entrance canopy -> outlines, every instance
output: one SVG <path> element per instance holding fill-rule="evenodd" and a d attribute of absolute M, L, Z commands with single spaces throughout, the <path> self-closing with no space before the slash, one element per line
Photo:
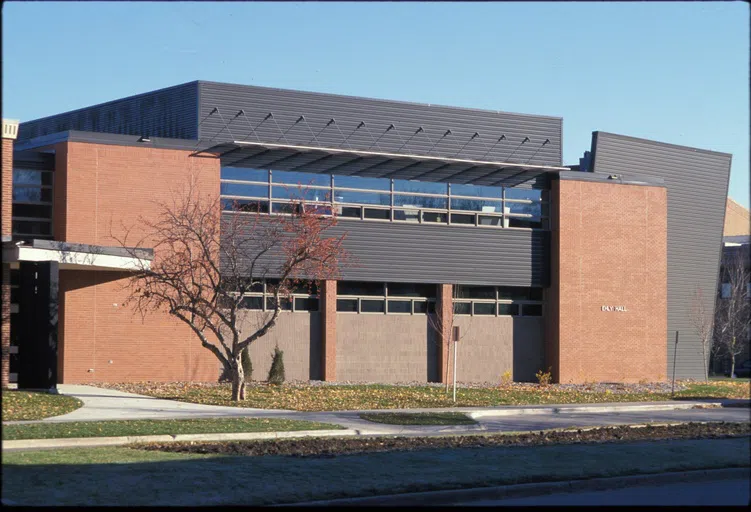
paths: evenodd
<path fill-rule="evenodd" d="M 223 167 L 271 168 L 282 171 L 294 171 L 368 177 L 496 186 L 513 186 L 540 177 L 547 173 L 571 170 L 567 167 L 562 167 L 463 159 L 438 156 L 404 154 L 339 148 L 242 141 L 233 141 L 216 144 L 195 154 L 208 154 L 220 156 Z"/>
<path fill-rule="evenodd" d="M 22 261 L 41 262 L 57 262 L 61 270 L 72 269 L 88 270 L 129 270 L 149 268 L 153 257 L 153 250 L 103 246 L 84 244 L 73 244 L 64 242 L 34 239 L 28 242 L 3 242 L 3 262 L 8 263 L 13 267 Z"/>

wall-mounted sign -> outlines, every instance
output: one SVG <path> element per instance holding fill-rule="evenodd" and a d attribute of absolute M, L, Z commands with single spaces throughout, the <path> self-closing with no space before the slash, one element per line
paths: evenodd
<path fill-rule="evenodd" d="M 601 306 L 601 311 L 606 312 L 604 311 L 623 312 L 627 312 L 627 310 L 625 306 L 608 306 L 605 305 Z"/>

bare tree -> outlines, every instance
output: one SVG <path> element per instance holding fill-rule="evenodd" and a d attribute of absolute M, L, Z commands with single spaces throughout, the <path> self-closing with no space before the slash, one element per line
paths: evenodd
<path fill-rule="evenodd" d="M 694 291 L 694 295 L 692 299 L 690 315 L 691 321 L 695 332 L 699 337 L 702 347 L 703 365 L 705 377 L 705 381 L 708 381 L 709 359 L 709 354 L 711 353 L 713 342 L 713 322 L 712 311 L 708 307 L 701 287 L 697 286 Z"/>
<path fill-rule="evenodd" d="M 245 379 L 241 355 L 253 342 L 267 335 L 277 322 L 283 301 L 287 299 L 292 288 L 302 280 L 315 281 L 338 278 L 340 268 L 348 259 L 342 245 L 346 235 L 328 236 L 325 232 L 338 222 L 330 205 L 311 205 L 301 201 L 291 202 L 288 215 L 269 215 L 261 213 L 266 205 L 242 205 L 246 211 L 222 215 L 221 201 L 217 195 L 201 195 L 193 183 L 189 183 L 183 193 L 174 194 L 170 203 L 159 204 L 160 213 L 154 218 L 139 217 L 136 229 L 143 234 L 134 246 L 127 243 L 133 227 L 125 229 L 125 237 L 112 237 L 134 257 L 141 248 L 154 248 L 154 260 L 149 264 L 143 261 L 130 274 L 128 302 L 143 315 L 156 311 L 166 311 L 189 326 L 205 348 L 215 355 L 232 381 L 232 400 L 245 400 Z M 241 334 L 238 319 L 244 295 L 258 288 L 267 276 L 276 280 L 273 286 L 273 309 L 248 333 Z"/>
<path fill-rule="evenodd" d="M 748 265 L 748 246 L 729 251 L 723 255 L 723 266 L 721 274 L 721 282 L 724 289 L 718 301 L 715 332 L 716 342 L 720 344 L 723 352 L 730 357 L 731 365 L 731 377 L 735 372 L 736 358 L 746 350 L 749 342 L 749 323 L 751 323 L 751 299 L 748 288 L 751 281 L 751 275 Z"/>

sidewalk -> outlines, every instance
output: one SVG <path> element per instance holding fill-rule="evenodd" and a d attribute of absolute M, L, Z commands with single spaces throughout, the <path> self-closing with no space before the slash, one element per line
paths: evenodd
<path fill-rule="evenodd" d="M 168 400 L 84 385 L 59 385 L 58 393 L 79 398 L 85 405 L 71 413 L 41 420 L 2 422 L 6 424 L 48 423 L 90 421 L 178 419 L 255 417 L 306 420 L 340 425 L 347 430 L 328 430 L 297 432 L 173 435 L 21 440 L 3 441 L 2 450 L 105 446 L 122 445 L 139 442 L 256 440 L 295 437 L 326 436 L 414 436 L 486 434 L 496 432 L 531 431 L 558 428 L 663 422 L 700 421 L 747 421 L 748 409 L 721 409 L 723 401 L 632 402 L 616 403 L 447 408 L 311 412 L 247 408 L 196 404 Z M 430 426 L 406 426 L 375 423 L 361 419 L 359 415 L 365 412 L 393 412 L 408 413 L 431 412 L 461 412 L 478 421 L 476 425 Z"/>

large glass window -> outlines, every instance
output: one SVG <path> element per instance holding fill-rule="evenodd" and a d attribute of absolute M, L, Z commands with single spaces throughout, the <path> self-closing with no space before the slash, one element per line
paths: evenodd
<path fill-rule="evenodd" d="M 245 202 L 231 203 L 226 201 L 222 202 L 224 211 L 237 211 L 287 214 L 294 211 L 294 206 L 278 203 L 297 202 L 336 203 L 335 209 L 317 210 L 322 215 L 329 215 L 334 211 L 344 219 L 408 222 L 420 224 L 450 224 L 471 227 L 543 229 L 548 227 L 548 192 L 544 190 L 508 188 L 465 184 L 451 184 L 382 178 L 311 173 L 294 171 L 272 171 L 226 167 L 222 168 L 221 193 L 224 198 L 270 200 L 271 206 L 260 206 Z M 14 187 L 14 198 L 23 198 L 28 202 L 43 202 L 51 198 L 51 191 L 37 184 L 42 178 L 19 173 L 19 177 L 31 184 Z"/>
<path fill-rule="evenodd" d="M 394 283 L 339 281 L 337 285 L 337 312 L 350 313 L 424 314 L 435 311 L 436 284 Z"/>
<path fill-rule="evenodd" d="M 542 316 L 542 288 L 508 287 L 496 287 L 459 285 L 455 287 L 454 302 L 455 313 L 459 315 L 492 316 Z"/>
<path fill-rule="evenodd" d="M 291 283 L 291 289 L 288 295 L 280 297 L 279 302 L 281 311 L 307 312 L 316 312 L 319 308 L 319 302 L 317 286 L 314 282 L 303 281 L 295 283 Z M 272 311 L 276 305 L 274 297 L 275 289 L 278 285 L 278 279 L 268 279 L 254 285 L 251 292 L 245 294 L 242 298 L 239 305 L 240 309 Z"/>

